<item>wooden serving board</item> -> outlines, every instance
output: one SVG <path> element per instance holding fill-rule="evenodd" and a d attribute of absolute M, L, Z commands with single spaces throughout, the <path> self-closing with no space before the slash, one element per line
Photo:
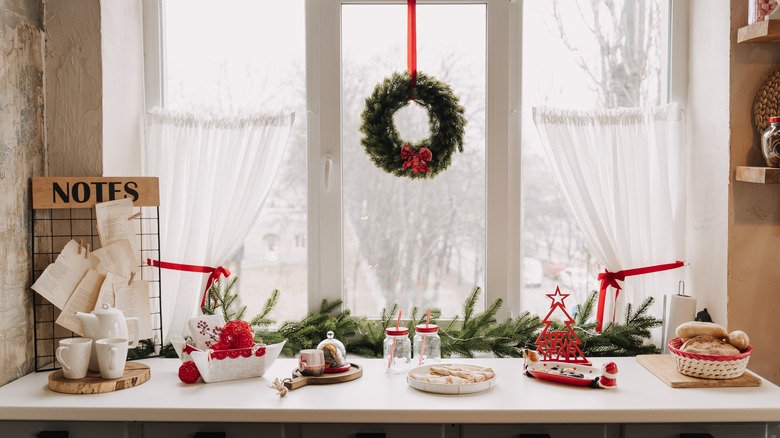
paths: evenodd
<path fill-rule="evenodd" d="M 111 392 L 140 385 L 144 383 L 150 379 L 150 370 L 149 366 L 139 363 L 127 362 L 124 373 L 119 379 L 102 379 L 99 372 L 89 371 L 86 377 L 79 379 L 68 379 L 64 378 L 62 369 L 56 370 L 49 375 L 48 387 L 53 391 L 62 393 L 79 394 L 91 394 Z"/>
<path fill-rule="evenodd" d="M 352 363 L 350 365 L 350 369 L 339 373 L 326 373 L 320 376 L 302 376 L 299 370 L 295 369 L 292 374 L 293 378 L 284 382 L 284 384 L 289 390 L 293 390 L 309 384 L 317 384 L 315 385 L 338 383 L 354 380 L 362 376 L 363 372 L 363 367 L 358 364 Z"/>
<path fill-rule="evenodd" d="M 757 377 L 748 371 L 746 371 L 739 377 L 732 379 L 710 379 L 698 378 L 685 375 L 678 372 L 671 354 L 664 355 L 640 355 L 636 357 L 638 363 L 643 366 L 669 386 L 673 388 L 698 388 L 721 387 L 753 387 L 761 385 L 761 379 Z"/>

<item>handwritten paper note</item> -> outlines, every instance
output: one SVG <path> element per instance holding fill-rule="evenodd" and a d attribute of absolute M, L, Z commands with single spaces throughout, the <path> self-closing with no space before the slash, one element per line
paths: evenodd
<path fill-rule="evenodd" d="M 102 308 L 104 304 L 121 310 L 126 318 L 131 317 L 137 317 L 139 320 L 139 327 L 140 331 L 138 339 L 146 339 L 153 338 L 154 335 L 151 324 L 151 316 L 149 296 L 149 282 L 141 280 L 129 282 L 129 279 L 110 273 L 108 273 L 100 289 L 99 297 L 94 308 L 98 309 Z M 129 333 L 131 339 L 134 333 Z"/>
<path fill-rule="evenodd" d="M 154 335 L 151 324 L 151 318 L 149 294 L 149 286 L 147 281 L 142 280 L 138 281 L 133 281 L 129 286 L 126 281 L 114 286 L 117 303 L 116 307 L 122 311 L 125 317 L 137 317 L 139 321 L 139 334 L 138 339 L 146 339 L 153 338 Z"/>
<path fill-rule="evenodd" d="M 131 198 L 125 198 L 117 200 L 101 203 L 95 205 L 97 227 L 101 243 L 101 246 L 106 246 L 118 241 L 125 239 L 132 241 L 135 234 L 132 220 L 128 220 L 133 214 L 133 204 Z"/>
<path fill-rule="evenodd" d="M 48 266 L 33 285 L 33 289 L 59 309 L 63 309 L 72 294 L 89 270 L 97 268 L 99 261 L 92 252 L 87 254 L 86 249 L 80 248 L 76 240 L 71 240 L 65 246 L 54 262 Z"/>
<path fill-rule="evenodd" d="M 102 274 L 113 273 L 123 277 L 129 278 L 130 274 L 138 271 L 135 254 L 129 240 L 123 239 L 110 244 L 92 252 L 93 255 L 98 258 L 99 263 L 96 269 Z"/>
<path fill-rule="evenodd" d="M 59 325 L 84 337 L 84 330 L 80 321 L 75 315 L 76 312 L 90 313 L 94 309 L 100 293 L 100 289 L 106 277 L 95 270 L 89 270 L 78 285 L 63 308 L 61 313 L 55 322 Z"/>

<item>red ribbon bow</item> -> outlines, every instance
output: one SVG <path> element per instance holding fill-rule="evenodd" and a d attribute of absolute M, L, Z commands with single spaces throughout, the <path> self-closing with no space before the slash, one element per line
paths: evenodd
<path fill-rule="evenodd" d="M 621 289 L 618 281 L 624 281 L 626 277 L 631 276 L 663 271 L 678 268 L 684 266 L 684 262 L 680 261 L 676 261 L 675 263 L 665 264 L 633 269 L 611 272 L 605 269 L 605 272 L 599 274 L 597 279 L 601 281 L 597 311 L 597 317 L 598 323 L 596 330 L 600 332 L 603 326 L 606 296 L 607 287 L 611 286 L 616 289 L 615 300 L 616 301 Z"/>
<path fill-rule="evenodd" d="M 404 170 L 411 166 L 414 173 L 425 172 L 430 172 L 430 170 L 425 162 L 432 160 L 432 153 L 428 148 L 424 147 L 420 148 L 416 154 L 411 147 L 406 143 L 402 148 L 401 155 L 403 160 L 406 160 L 403 164 L 402 170 Z"/>
<path fill-rule="evenodd" d="M 147 259 L 147 265 L 169 269 L 190 272 L 209 273 L 210 275 L 207 281 L 202 300 L 201 307 L 205 306 L 209 288 L 218 281 L 221 276 L 229 277 L 231 274 L 227 269 L 221 266 L 214 268 L 203 266 L 179 264 L 167 262 L 163 262 L 155 260 Z"/>

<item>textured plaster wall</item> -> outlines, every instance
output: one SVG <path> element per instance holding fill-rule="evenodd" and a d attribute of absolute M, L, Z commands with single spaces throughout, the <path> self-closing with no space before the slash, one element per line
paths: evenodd
<path fill-rule="evenodd" d="M 45 62 L 45 77 L 47 93 L 46 113 L 49 171 L 49 176 L 101 176 L 103 168 L 102 138 L 103 124 L 102 68 L 101 63 L 101 32 L 100 28 L 101 10 L 100 0 L 46 0 L 43 20 L 46 33 Z"/>
<path fill-rule="evenodd" d="M 30 218 L 29 177 L 43 175 L 45 170 L 44 121 L 44 105 L 41 10 L 41 0 L 0 0 L 0 386 L 33 370 L 33 324 L 30 285 Z"/>
<path fill-rule="evenodd" d="M 737 29 L 747 24 L 747 1 L 731 0 L 730 99 L 730 159 L 729 176 L 732 181 L 729 192 L 728 271 L 728 325 L 730 330 L 741 329 L 748 333 L 755 350 L 750 360 L 749 369 L 780 385 L 780 353 L 777 348 L 776 338 L 780 330 L 780 319 L 777 315 L 780 310 L 780 185 L 772 184 L 768 185 L 734 182 L 736 165 L 766 166 L 757 147 L 760 141 L 751 116 L 755 93 L 771 72 L 780 68 L 780 44 L 736 44 Z"/>

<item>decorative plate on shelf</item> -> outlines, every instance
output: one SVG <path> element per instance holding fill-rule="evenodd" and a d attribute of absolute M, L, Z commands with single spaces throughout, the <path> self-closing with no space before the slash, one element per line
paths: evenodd
<path fill-rule="evenodd" d="M 414 388 L 426 392 L 444 394 L 467 394 L 485 391 L 496 385 L 497 379 L 494 371 L 490 368 L 472 365 L 456 364 L 440 364 L 436 365 L 427 365 L 414 368 L 407 373 L 407 383 Z"/>

